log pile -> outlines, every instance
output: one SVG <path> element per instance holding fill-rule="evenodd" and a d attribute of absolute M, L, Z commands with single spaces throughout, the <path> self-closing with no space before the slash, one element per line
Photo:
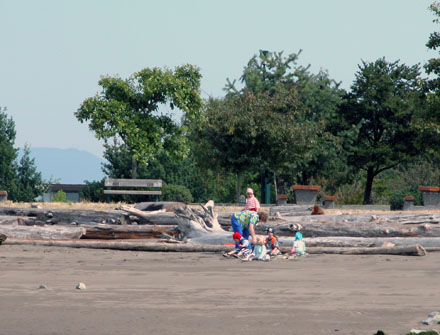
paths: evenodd
<path fill-rule="evenodd" d="M 81 210 L 53 210 L 34 208 L 0 208 L 0 232 L 7 236 L 9 243 L 25 243 L 25 238 L 41 241 L 65 239 L 64 245 L 86 247 L 96 246 L 101 248 L 120 248 L 142 248 L 138 245 L 145 245 L 142 250 L 183 251 L 197 251 L 204 250 L 219 251 L 230 250 L 232 241 L 231 235 L 230 214 L 217 215 L 214 210 L 214 203 L 211 201 L 197 209 L 189 208 L 181 204 L 169 203 L 160 205 L 148 203 L 139 204 L 135 207 L 124 206 L 118 209 L 107 211 Z M 440 251 L 440 214 L 413 213 L 369 214 L 310 215 L 311 208 L 303 206 L 295 211 L 303 215 L 277 215 L 267 222 L 257 225 L 257 234 L 265 234 L 267 227 L 273 227 L 282 247 L 289 251 L 295 232 L 302 231 L 309 253 L 367 254 L 415 254 L 420 255 L 426 251 Z M 123 242 L 122 240 L 138 240 L 138 242 L 130 241 Z"/>

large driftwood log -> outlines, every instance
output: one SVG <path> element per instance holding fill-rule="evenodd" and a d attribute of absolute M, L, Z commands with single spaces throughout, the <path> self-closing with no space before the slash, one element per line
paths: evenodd
<path fill-rule="evenodd" d="M 137 241 L 114 241 L 104 240 L 100 241 L 92 240 L 42 240 L 20 239 L 8 238 L 3 244 L 16 245 L 28 245 L 51 246 L 81 248 L 104 249 L 140 251 L 159 251 L 166 252 L 170 251 L 179 252 L 223 252 L 231 250 L 234 247 L 222 245 L 200 245 L 189 243 L 168 243 L 165 241 L 148 241 L 148 242 L 136 240 Z"/>
<path fill-rule="evenodd" d="M 51 246 L 81 248 L 104 249 L 142 251 L 180 252 L 223 252 L 232 250 L 233 246 L 217 245 L 200 245 L 189 243 L 165 243 L 157 242 L 123 241 L 103 241 L 81 240 L 36 240 L 8 239 L 3 243 L 10 245 L 26 245 Z M 325 248 L 313 247 L 306 249 L 309 254 L 331 254 L 354 255 L 373 254 L 377 255 L 381 254 L 386 255 L 405 255 L 422 256 L 427 253 L 423 248 L 417 245 L 411 245 L 413 246 L 397 247 L 361 248 Z"/>
<path fill-rule="evenodd" d="M 34 238 L 51 239 L 78 239 L 86 233 L 86 229 L 81 227 L 50 226 L 28 226 L 6 225 L 0 225 L 0 233 L 5 235 L 9 238 L 36 239 Z"/>
<path fill-rule="evenodd" d="M 0 216 L 7 216 L 26 217 L 25 224 L 28 225 L 52 225 L 59 224 L 57 225 L 102 224 L 125 224 L 130 223 L 128 215 L 119 210 L 80 210 L 76 209 L 72 210 L 68 209 L 52 209 L 30 208 L 20 208 L 0 207 Z"/>
<path fill-rule="evenodd" d="M 81 237 L 84 239 L 159 239 L 165 233 L 170 236 L 177 237 L 178 231 L 173 226 L 163 225 L 90 225 L 82 225 L 86 230 L 85 234 Z"/>
<path fill-rule="evenodd" d="M 436 248 L 440 247 L 440 238 L 436 237 L 373 237 L 369 238 L 355 237 L 346 237 L 330 236 L 328 237 L 304 238 L 307 247 L 379 247 L 389 244 L 397 246 L 405 246 L 419 244 L 425 248 Z M 280 237 L 280 245 L 288 246 L 293 244 L 293 238 Z"/>
<path fill-rule="evenodd" d="M 341 248 L 335 247 L 307 247 L 307 253 L 314 254 L 331 254 L 354 255 L 395 255 L 418 256 L 424 256 L 427 254 L 426 249 L 417 244 L 415 245 L 402 246 L 386 247 L 356 247 L 358 248 L 350 247 Z M 282 248 L 282 251 L 288 252 L 287 248 Z"/>

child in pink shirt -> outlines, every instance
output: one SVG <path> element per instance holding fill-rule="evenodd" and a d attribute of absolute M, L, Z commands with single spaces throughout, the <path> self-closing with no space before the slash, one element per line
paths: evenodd
<path fill-rule="evenodd" d="M 247 199 L 246 200 L 246 204 L 244 210 L 248 210 L 258 212 L 260 211 L 260 204 L 256 197 L 254 196 L 253 189 L 251 188 L 247 188 L 246 195 Z"/>

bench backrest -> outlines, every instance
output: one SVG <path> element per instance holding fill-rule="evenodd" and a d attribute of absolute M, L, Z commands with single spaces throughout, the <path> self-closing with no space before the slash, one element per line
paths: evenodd
<path fill-rule="evenodd" d="M 152 187 L 161 188 L 162 186 L 162 180 L 146 179 L 119 179 L 107 178 L 109 179 L 105 179 L 105 187 Z"/>
<path fill-rule="evenodd" d="M 120 189 L 116 190 L 112 189 L 104 190 L 104 194 L 108 194 L 119 195 L 123 194 L 128 195 L 155 195 L 157 196 L 163 193 L 157 189 L 162 187 L 162 180 L 146 179 L 122 179 L 106 178 L 105 181 L 104 186 L 110 188 L 130 187 L 132 188 L 136 187 L 141 188 L 154 188 L 157 190 L 138 190 L 128 189 L 122 190 Z"/>

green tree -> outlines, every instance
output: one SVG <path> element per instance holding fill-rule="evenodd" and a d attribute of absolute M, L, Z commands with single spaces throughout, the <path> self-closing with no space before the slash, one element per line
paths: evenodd
<path fill-rule="evenodd" d="M 351 87 L 351 91 L 345 98 L 345 102 L 340 110 L 339 117 L 336 121 L 339 129 L 339 135 L 345 138 L 344 147 L 347 152 L 349 164 L 357 169 L 366 170 L 366 182 L 363 203 L 367 204 L 371 203 L 371 194 L 374 177 L 384 171 L 407 161 L 419 154 L 414 144 L 419 135 L 412 122 L 414 117 L 422 102 L 420 70 L 418 64 L 410 67 L 396 61 L 391 63 L 382 58 L 371 63 L 362 62 Z"/>
<path fill-rule="evenodd" d="M 208 109 L 203 127 L 205 134 L 198 137 L 198 145 L 203 152 L 203 147 L 209 147 L 209 160 L 201 153 L 202 161 L 213 162 L 215 155 L 218 159 L 217 164 L 228 167 L 237 173 L 240 182 L 240 170 L 258 171 L 264 170 L 274 172 L 280 189 L 284 189 L 284 182 L 293 180 L 292 176 L 298 176 L 303 183 L 307 183 L 324 170 L 331 174 L 330 167 L 334 165 L 335 160 L 341 157 L 335 137 L 326 130 L 326 122 L 333 117 L 340 103 L 343 92 L 335 81 L 330 79 L 326 71 L 321 71 L 316 75 L 311 74 L 308 67 L 297 65 L 298 55 L 294 53 L 285 57 L 282 52 L 277 53 L 264 51 L 252 57 L 246 66 L 240 79 L 245 88 L 238 90 L 235 82 L 227 81 L 226 98 L 208 101 Z M 199 140 L 201 136 L 207 139 L 208 143 Z M 237 194 L 240 187 L 238 181 Z"/>
<path fill-rule="evenodd" d="M 85 100 L 75 114 L 79 122 L 89 122 L 89 128 L 94 131 L 97 138 L 107 141 L 115 138 L 121 140 L 128 150 L 132 163 L 132 177 L 136 178 L 139 163 L 147 165 L 157 151 L 164 149 L 174 154 L 188 149 L 183 146 L 184 142 L 175 140 L 184 129 L 178 126 L 171 116 L 158 111 L 160 105 L 168 104 L 172 109 L 177 108 L 184 112 L 184 119 L 190 121 L 198 118 L 202 102 L 199 94 L 201 76 L 198 68 L 191 65 L 182 65 L 174 70 L 155 68 L 147 68 L 135 73 L 126 80 L 116 77 L 104 76 L 99 82 L 103 92 Z"/>
<path fill-rule="evenodd" d="M 15 171 L 15 161 L 17 157 L 17 149 L 14 148 L 15 137 L 16 135 L 15 128 L 15 124 L 13 120 L 6 113 L 6 108 L 0 108 L 0 189 L 3 189 L 9 192 L 11 191 L 12 181 L 16 178 Z"/>
<path fill-rule="evenodd" d="M 430 76 L 425 81 L 426 104 L 425 108 L 421 109 L 416 125 L 420 133 L 419 143 L 419 148 L 423 149 L 426 153 L 428 158 L 438 164 L 440 160 L 440 57 L 432 58 L 424 66 L 426 74 Z M 428 41 L 425 45 L 431 50 L 440 53 L 440 31 L 436 31 L 430 34 Z M 438 24 L 440 21 L 440 3 L 434 1 L 429 8 L 434 16 L 433 22 Z"/>
<path fill-rule="evenodd" d="M 11 195 L 11 199 L 15 201 L 19 201 L 28 202 L 34 201 L 35 198 L 43 193 L 45 187 L 45 183 L 43 181 L 41 173 L 37 171 L 34 158 L 30 158 L 30 147 L 26 144 L 23 149 L 23 154 L 19 162 L 16 166 L 17 171 L 16 173 L 16 177 L 14 180 L 14 184 L 13 191 Z"/>

